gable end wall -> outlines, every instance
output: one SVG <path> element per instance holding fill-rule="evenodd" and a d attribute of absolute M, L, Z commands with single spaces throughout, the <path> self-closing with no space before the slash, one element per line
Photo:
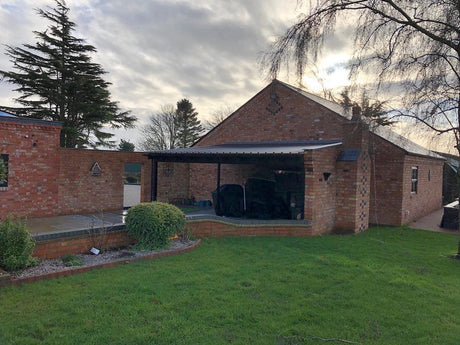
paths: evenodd
<path fill-rule="evenodd" d="M 221 124 L 201 139 L 195 146 L 208 146 L 222 144 L 229 142 L 289 141 L 294 140 L 322 140 L 339 139 L 343 137 L 343 126 L 347 121 L 332 111 L 315 102 L 310 100 L 279 83 L 275 83 L 268 86 L 241 107 Z M 211 198 L 211 193 L 216 187 L 216 164 L 190 164 L 190 195 L 199 200 L 207 200 Z M 221 173 L 221 183 L 241 183 L 257 169 L 252 166 L 237 166 L 223 165 Z M 270 105 L 273 92 L 278 96 L 277 100 L 282 108 L 275 114 L 270 113 L 267 109 Z"/>

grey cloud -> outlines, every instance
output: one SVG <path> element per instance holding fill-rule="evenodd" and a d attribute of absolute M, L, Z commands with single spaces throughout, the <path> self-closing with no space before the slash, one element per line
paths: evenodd
<path fill-rule="evenodd" d="M 203 117 L 220 104 L 242 104 L 267 82 L 259 70 L 258 59 L 260 52 L 268 49 L 270 38 L 279 34 L 286 28 L 284 8 L 277 0 L 257 1 L 233 0 L 189 2 L 183 1 L 122 1 L 68 0 L 71 19 L 77 23 L 76 36 L 84 38 L 99 50 L 94 57 L 107 71 L 106 79 L 112 83 L 111 90 L 113 99 L 119 101 L 122 107 L 132 109 L 143 123 L 148 117 L 148 112 L 159 108 L 161 104 L 174 103 L 182 97 L 188 97 Z M 44 24 L 33 14 L 30 3 L 20 1 L 26 24 L 25 28 L 19 24 L 20 19 L 7 10 L 0 12 L 0 19 L 11 16 L 5 36 L 16 30 L 21 32 L 8 42 L 14 45 L 34 42 L 31 30 L 44 30 Z M 0 69 L 9 68 L 9 64 L 2 55 L 0 59 Z M 296 1 L 292 0 L 292 10 Z M 1 101 L 4 93 L 0 92 Z"/>

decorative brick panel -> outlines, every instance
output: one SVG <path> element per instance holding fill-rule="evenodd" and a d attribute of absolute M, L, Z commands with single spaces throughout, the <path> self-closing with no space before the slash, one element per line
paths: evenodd
<path fill-rule="evenodd" d="M 306 140 L 339 139 L 343 137 L 343 125 L 347 120 L 337 114 L 317 103 L 312 101 L 281 84 L 275 83 L 268 86 L 257 94 L 241 107 L 230 117 L 199 141 L 195 146 L 206 146 L 238 141 L 241 142 Z M 267 109 L 273 101 L 273 93 L 276 93 L 278 101 L 283 107 L 274 114 Z"/>
<path fill-rule="evenodd" d="M 337 171 L 337 183 L 336 216 L 335 231 L 339 233 L 345 231 L 361 232 L 367 229 L 369 225 L 369 219 L 370 209 L 369 204 L 370 200 L 371 166 L 370 158 L 368 150 L 369 132 L 358 123 L 350 122 L 344 125 L 346 134 L 343 141 L 345 147 L 349 148 L 360 149 L 361 151 L 357 161 L 340 161 L 336 163 Z"/>

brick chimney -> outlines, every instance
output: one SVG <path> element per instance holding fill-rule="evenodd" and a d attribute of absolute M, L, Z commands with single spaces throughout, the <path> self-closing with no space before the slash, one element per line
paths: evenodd
<path fill-rule="evenodd" d="M 361 111 L 362 111 L 360 106 L 356 105 L 355 104 L 352 108 L 352 119 L 350 120 L 357 122 L 361 120 Z"/>

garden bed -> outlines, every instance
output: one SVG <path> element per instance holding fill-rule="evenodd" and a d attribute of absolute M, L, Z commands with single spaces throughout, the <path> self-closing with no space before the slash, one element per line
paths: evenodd
<path fill-rule="evenodd" d="M 151 259 L 183 253 L 193 249 L 200 244 L 201 240 L 188 240 L 181 238 L 175 238 L 167 248 L 148 251 L 134 250 L 129 248 L 125 248 L 116 250 L 109 250 L 100 254 L 96 255 L 90 253 L 86 254 L 78 254 L 72 255 L 72 261 L 81 263 L 77 266 L 70 266 L 65 264 L 63 259 L 59 258 L 47 260 L 40 260 L 38 265 L 26 269 L 22 271 L 10 273 L 10 277 L 11 283 L 17 285 L 25 283 L 71 275 L 84 272 L 98 268 L 110 267 L 129 262 Z"/>

